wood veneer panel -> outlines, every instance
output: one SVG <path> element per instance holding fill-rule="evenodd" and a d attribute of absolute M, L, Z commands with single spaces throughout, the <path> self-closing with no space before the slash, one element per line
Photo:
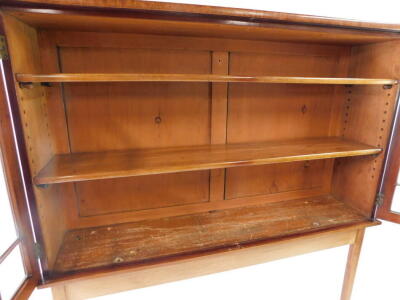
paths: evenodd
<path fill-rule="evenodd" d="M 210 176 L 208 171 L 196 171 L 189 174 L 185 173 L 167 174 L 120 178 L 117 180 L 109 179 L 100 181 L 85 181 L 75 185 L 76 191 L 79 196 L 79 216 L 83 217 L 98 216 L 105 215 L 105 219 L 109 220 L 109 215 L 121 212 L 149 212 L 156 215 L 156 208 L 172 208 L 178 206 L 186 206 L 192 204 L 209 202 L 209 192 L 208 183 Z M 99 202 L 99 194 L 102 198 Z"/>
<path fill-rule="evenodd" d="M 229 96 L 227 137 L 228 143 L 244 143 L 274 141 L 285 139 L 296 139 L 338 135 L 330 133 L 330 121 L 338 113 L 331 108 L 342 102 L 333 95 L 337 88 L 342 98 L 342 86 L 323 85 L 269 84 L 257 84 L 243 83 L 229 85 Z M 332 174 L 332 161 L 328 162 L 301 163 L 282 165 L 271 165 L 254 167 L 232 168 L 226 171 L 226 190 L 225 199 L 232 199 L 259 195 L 263 193 L 271 195 L 295 190 L 300 191 L 318 185 L 324 188 L 326 194 L 330 187 L 330 174 Z M 277 51 L 266 51 L 262 53 L 235 51 L 230 54 L 230 74 L 258 76 L 265 75 L 323 77 L 339 77 L 347 75 L 347 71 L 340 62 L 347 53 L 344 48 L 328 53 L 318 53 L 311 47 L 309 52 L 299 56 L 295 52 L 287 53 L 281 53 Z"/>
<path fill-rule="evenodd" d="M 67 233 L 59 253 L 54 271 L 61 272 L 86 269 L 129 262 L 135 262 L 210 249 L 232 246 L 245 243 L 312 231 L 342 225 L 365 221 L 366 218 L 331 196 L 318 197 L 264 204 L 260 205 L 181 216 L 101 227 L 73 230 Z"/>
<path fill-rule="evenodd" d="M 144 149 L 125 151 L 82 153 L 56 155 L 34 179 L 36 184 L 48 184 L 133 176 L 211 169 L 239 166 L 268 164 L 297 161 L 365 155 L 375 154 L 382 151 L 378 148 L 339 138 L 317 138 L 315 139 L 305 139 L 264 143 L 210 145 L 166 148 L 156 149 Z"/>
<path fill-rule="evenodd" d="M 57 74 L 16 74 L 17 81 L 20 82 L 105 82 L 242 82 L 265 83 L 278 83 L 301 84 L 330 84 L 385 85 L 390 85 L 397 84 L 397 80 L 391 79 L 348 78 L 298 77 L 268 76 L 250 76 L 230 75 L 208 74 L 151 74 L 107 73 L 94 73 L 90 74 L 80 73 L 61 73 Z"/>
<path fill-rule="evenodd" d="M 305 191 L 319 188 L 324 189 L 326 182 L 326 177 L 332 173 L 326 167 L 332 163 L 330 160 L 317 160 L 313 161 L 304 161 L 267 165 L 241 167 L 230 169 L 227 173 L 227 181 L 228 183 L 225 187 L 225 199 L 236 199 L 246 197 L 265 195 L 269 195 L 294 191 Z"/>
<path fill-rule="evenodd" d="M 80 83 L 64 85 L 63 89 L 71 152 L 99 152 L 132 149 L 168 147 L 209 144 L 211 139 L 211 87 L 209 83 L 150 82 L 142 83 L 114 82 L 109 84 L 99 83 Z M 122 180 L 110 180 L 99 182 L 80 182 L 74 184 L 78 206 L 78 225 L 84 217 L 103 215 L 106 223 L 109 215 L 118 212 L 131 212 L 199 203 L 209 200 L 210 173 L 206 171 L 188 173 L 183 180 L 183 174 L 170 174 L 166 176 L 152 176 L 140 178 L 126 178 Z M 210 73 L 212 63 L 210 51 L 186 49 L 148 49 L 119 47 L 86 47 L 64 46 L 58 48 L 58 53 L 62 72 L 93 73 L 115 72 L 138 73 Z"/>

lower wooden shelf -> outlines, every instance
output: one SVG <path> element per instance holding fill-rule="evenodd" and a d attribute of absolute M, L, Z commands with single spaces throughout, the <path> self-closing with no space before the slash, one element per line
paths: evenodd
<path fill-rule="evenodd" d="M 56 155 L 39 173 L 34 179 L 35 184 L 49 184 L 134 176 L 201 170 L 278 163 L 365 155 L 376 154 L 382 152 L 380 148 L 337 137 L 325 137 L 323 138 L 313 138 L 257 143 L 235 144 L 207 145 L 151 149 L 86 153 L 77 153 Z"/>
<path fill-rule="evenodd" d="M 253 242 L 309 232 L 367 221 L 366 217 L 360 214 L 342 202 L 329 195 L 316 197 L 269 203 L 258 205 L 179 216 L 92 228 L 73 230 L 66 233 L 54 267 L 54 274 L 59 274 L 108 266 L 114 266 L 129 263 L 138 263 L 185 254 L 190 254 L 229 247 L 233 247 Z"/>

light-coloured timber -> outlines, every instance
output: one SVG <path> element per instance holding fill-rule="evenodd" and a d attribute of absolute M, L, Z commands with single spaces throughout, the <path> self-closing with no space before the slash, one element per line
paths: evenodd
<path fill-rule="evenodd" d="M 105 82 L 240 82 L 263 83 L 310 84 L 330 84 L 361 85 L 392 85 L 397 84 L 397 80 L 389 79 L 346 78 L 302 77 L 266 76 L 247 76 L 231 75 L 209 74 L 145 74 L 123 73 L 110 73 L 106 74 L 100 73 L 60 73 L 56 74 L 16 74 L 17 81 L 33 83 L 42 82 Z"/>
<path fill-rule="evenodd" d="M 122 151 L 64 154 L 54 156 L 34 179 L 36 184 L 48 184 L 123 177 L 158 174 L 221 168 L 279 163 L 320 159 L 378 154 L 382 149 L 339 138 L 333 137 L 331 138 L 301 139 L 263 143 L 227 144 L 179 147 Z"/>

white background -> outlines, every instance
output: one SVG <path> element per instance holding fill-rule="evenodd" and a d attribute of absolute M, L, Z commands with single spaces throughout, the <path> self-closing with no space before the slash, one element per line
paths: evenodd
<path fill-rule="evenodd" d="M 313 300 L 338 300 L 343 276 L 348 247 L 341 247 L 236 270 L 158 286 L 102 297 L 97 299 L 124 300 L 133 299 L 137 300 L 160 299 L 186 300 L 223 299 L 238 300 L 246 299 L 259 300 L 263 299 L 282 300 L 300 299 Z M 368 229 L 366 235 L 353 294 L 353 300 L 400 300 L 399 284 L 400 260 L 400 226 L 388 222 L 383 225 Z M 371 21 L 386 23 L 400 23 L 400 5 L 398 0 L 364 1 L 340 1 L 304 0 L 292 1 L 288 0 L 266 1 L 249 0 L 245 1 L 233 0 L 214 0 L 202 1 L 176 1 L 174 2 L 235 7 L 286 12 Z M 51 300 L 51 294 L 49 290 L 42 290 L 34 292 L 31 300 Z"/>

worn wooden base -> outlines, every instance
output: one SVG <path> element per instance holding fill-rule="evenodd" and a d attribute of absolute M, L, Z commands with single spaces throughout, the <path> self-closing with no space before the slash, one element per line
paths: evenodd
<path fill-rule="evenodd" d="M 103 267 L 118 267 L 124 264 L 137 264 L 152 260 L 166 259 L 180 255 L 203 253 L 207 251 L 228 248 L 235 248 L 261 241 L 267 242 L 273 239 L 305 233 L 367 221 L 367 218 L 330 195 L 268 203 L 258 205 L 179 216 L 106 226 L 80 229 L 67 232 L 57 258 L 53 271 L 53 275 L 58 275 L 80 270 L 91 270 Z"/>
<path fill-rule="evenodd" d="M 85 279 L 72 277 L 69 279 L 52 285 L 54 300 L 81 300 L 143 287 L 185 279 L 238 268 L 311 252 L 351 244 L 341 300 L 349 300 L 351 292 L 365 227 L 377 224 L 372 222 L 366 223 L 294 237 L 277 240 L 271 242 L 219 253 L 204 255 L 147 266 L 139 267 L 134 269 L 117 271 L 109 274 L 97 274 Z"/>

